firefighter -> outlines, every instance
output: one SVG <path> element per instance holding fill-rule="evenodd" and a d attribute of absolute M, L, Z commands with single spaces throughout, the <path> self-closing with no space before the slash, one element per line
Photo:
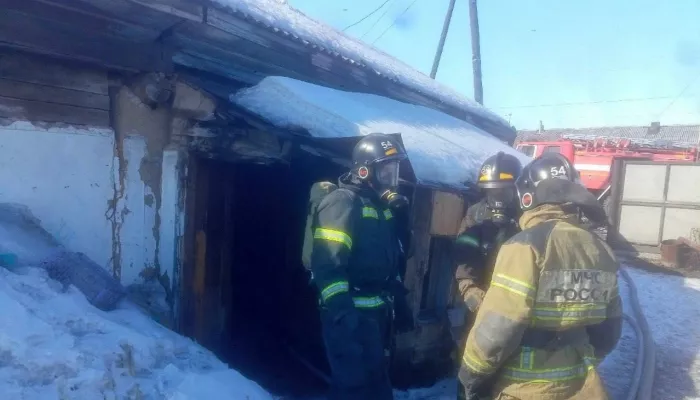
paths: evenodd
<path fill-rule="evenodd" d="M 466 342 L 459 379 L 465 389 L 461 395 L 468 399 L 475 398 L 480 385 L 489 380 L 493 382 L 491 397 L 497 399 L 609 399 L 596 368 L 601 359 L 611 352 L 620 337 L 622 325 L 622 311 L 617 280 L 618 263 L 611 249 L 580 221 L 583 214 L 593 223 L 605 221 L 606 216 L 601 204 L 579 183 L 578 174 L 568 160 L 559 154 L 548 153 L 526 165 L 515 184 L 522 214 L 518 221 L 522 231 L 504 243 L 497 257 L 490 286 L 486 293 Z"/>
<path fill-rule="evenodd" d="M 477 184 L 484 198 L 468 208 L 456 239 L 456 250 L 455 259 L 458 264 L 455 275 L 459 291 L 469 312 L 467 320 L 463 326 L 452 330 L 453 339 L 457 348 L 461 350 L 468 331 L 482 300 L 490 279 L 496 254 L 503 242 L 518 232 L 517 218 L 519 211 L 516 192 L 514 184 L 522 169 L 521 163 L 515 156 L 500 152 L 486 159 L 481 167 Z M 488 384 L 482 384 L 479 396 L 485 395 L 484 391 L 488 391 Z"/>
<path fill-rule="evenodd" d="M 369 134 L 359 141 L 352 153 L 353 166 L 351 171 L 340 177 L 338 187 L 321 200 L 313 224 L 313 245 L 310 268 L 319 294 L 322 330 L 332 377 L 329 399 L 393 399 L 393 394 L 387 370 L 388 362 L 386 355 L 390 345 L 394 311 L 392 304 L 403 287 L 399 272 L 399 263 L 402 257 L 403 248 L 394 224 L 396 214 L 405 212 L 409 205 L 408 199 L 398 193 L 400 162 L 407 158 L 405 151 L 393 137 L 381 134 Z"/>
<path fill-rule="evenodd" d="M 463 220 L 456 241 L 456 253 L 455 258 L 458 264 L 455 275 L 459 290 L 470 313 L 476 313 L 483 298 L 497 252 L 503 242 L 519 231 L 517 224 L 517 219 L 519 210 L 514 183 L 520 174 L 522 167 L 520 162 L 515 156 L 500 152 L 484 161 L 481 168 L 477 184 L 483 196 L 482 200 L 469 207 Z"/>

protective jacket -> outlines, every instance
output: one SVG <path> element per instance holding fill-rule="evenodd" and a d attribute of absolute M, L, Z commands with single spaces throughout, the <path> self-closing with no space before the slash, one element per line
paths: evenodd
<path fill-rule="evenodd" d="M 611 249 L 593 233 L 579 225 L 577 213 L 571 207 L 546 204 L 523 213 L 519 221 L 522 231 L 506 242 L 498 254 L 491 282 L 466 343 L 458 379 L 470 391 L 489 378 L 493 379 L 492 398 L 537 399 L 609 399 L 596 369 L 599 361 L 613 349 L 621 334 L 622 311 L 617 282 L 618 263 Z"/>
<path fill-rule="evenodd" d="M 347 177 L 339 182 L 339 188 L 325 197 L 319 205 L 314 226 L 314 237 L 311 265 L 313 280 L 319 291 L 324 338 L 333 377 L 330 399 L 391 399 L 392 393 L 386 370 L 385 350 L 388 346 L 389 332 L 393 311 L 391 305 L 393 285 L 401 285 L 399 277 L 399 262 L 402 250 L 395 230 L 393 213 L 389 209 L 382 207 L 373 192 L 361 186 L 352 184 Z"/>
<path fill-rule="evenodd" d="M 458 264 L 455 275 L 460 293 L 470 312 L 476 313 L 483 299 L 484 294 L 488 286 L 498 250 L 505 241 L 519 231 L 517 223 L 498 225 L 492 222 L 493 214 L 484 199 L 469 207 L 462 222 L 456 239 L 455 254 L 455 259 Z"/>

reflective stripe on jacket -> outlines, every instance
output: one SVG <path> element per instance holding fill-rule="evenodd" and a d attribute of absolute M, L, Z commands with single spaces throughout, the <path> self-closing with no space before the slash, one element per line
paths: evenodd
<path fill-rule="evenodd" d="M 378 206 L 360 190 L 354 190 L 341 183 L 340 188 L 330 193 L 320 202 L 313 227 L 314 242 L 311 257 L 311 270 L 313 274 L 313 280 L 319 291 L 320 302 L 332 311 L 341 311 L 353 307 L 365 309 L 377 308 L 386 305 L 386 298 L 382 294 L 389 280 L 397 277 L 400 248 L 395 230 L 392 211 Z"/>
<path fill-rule="evenodd" d="M 498 254 L 490 287 L 486 294 L 466 343 L 459 377 L 465 387 L 477 385 L 488 377 L 495 377 L 494 395 L 502 393 L 524 400 L 545 398 L 550 399 L 608 399 L 607 395 L 595 368 L 599 360 L 612 350 L 620 336 L 622 311 L 617 282 L 618 263 L 609 247 L 594 234 L 578 225 L 576 215 L 560 206 L 546 205 L 525 213 L 519 221 L 524 230 L 505 243 Z"/>

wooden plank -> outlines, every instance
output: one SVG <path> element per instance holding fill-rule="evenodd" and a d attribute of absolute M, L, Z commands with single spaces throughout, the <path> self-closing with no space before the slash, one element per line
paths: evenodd
<path fill-rule="evenodd" d="M 27 56 L 17 52 L 6 52 L 0 52 L 0 78 L 49 86 L 93 93 L 108 96 L 108 76 L 106 72 L 77 65 L 72 65 L 43 57 L 37 57 Z"/>
<path fill-rule="evenodd" d="M 110 127 L 109 111 L 95 109 L 91 109 L 80 107 L 27 100 L 16 99 L 0 96 L 0 117 L 12 119 L 22 119 L 34 122 L 40 122 L 61 123 L 83 125 L 99 127 Z"/>
<path fill-rule="evenodd" d="M 185 271 L 187 276 L 192 280 L 182 282 L 189 286 L 188 295 L 191 295 L 191 314 L 183 323 L 190 328 L 190 333 L 195 340 L 202 340 L 206 338 L 208 328 L 206 306 L 206 284 L 207 238 L 205 232 L 207 228 L 207 209 L 209 201 L 209 173 L 211 169 L 208 163 L 197 160 L 192 160 L 196 173 L 192 180 L 194 194 L 191 198 L 191 206 L 194 211 L 189 217 L 193 234 L 190 238 L 193 242 L 193 253 L 188 257 L 193 261 Z"/>
<path fill-rule="evenodd" d="M 414 233 L 413 241 L 414 251 L 413 256 L 408 260 L 404 282 L 409 292 L 407 297 L 415 318 L 421 310 L 420 308 L 423 292 L 423 286 L 427 275 L 430 252 L 430 247 L 431 237 L 429 233 L 432 208 L 432 194 L 431 190 L 425 188 L 417 187 L 414 193 L 412 208 L 413 221 L 412 225 Z"/>
<path fill-rule="evenodd" d="M 200 22 L 204 22 L 204 6 L 196 1 L 190 0 L 129 0 L 129 1 L 157 11 L 193 21 Z"/>
<path fill-rule="evenodd" d="M 365 86 L 364 82 L 371 86 L 376 82 L 376 78 L 370 75 L 365 79 L 347 79 L 351 74 L 349 65 L 343 65 L 330 71 L 311 63 L 311 54 L 299 53 L 290 53 L 280 45 L 272 49 L 230 35 L 226 36 L 221 34 L 212 35 L 201 32 L 190 24 L 183 24 L 169 40 L 173 46 L 184 50 L 175 56 L 175 61 L 189 67 L 219 74 L 253 84 L 257 82 L 256 75 L 266 76 L 271 75 L 283 76 L 314 83 L 342 90 L 354 90 L 364 92 L 378 92 Z M 200 58 L 204 61 L 193 60 L 189 57 Z"/>
<path fill-rule="evenodd" d="M 453 193 L 435 191 L 433 195 L 432 204 L 433 210 L 432 214 L 430 232 L 432 235 L 451 236 L 457 235 L 463 215 L 464 209 L 464 201 L 460 196 Z"/>
<path fill-rule="evenodd" d="M 126 0 L 29 0 L 67 9 L 87 15 L 108 19 L 131 25 L 133 27 L 140 27 L 146 30 L 154 30 L 154 35 L 152 39 L 157 38 L 161 33 L 178 22 L 182 21 L 182 18 L 133 2 Z"/>
<path fill-rule="evenodd" d="M 109 97 L 104 95 L 68 89 L 57 88 L 49 86 L 30 83 L 14 81 L 0 78 L 0 96 L 10 98 L 43 102 L 76 106 L 81 107 L 109 111 L 110 107 L 110 101 Z"/>
<path fill-rule="evenodd" d="M 272 69 L 285 70 L 295 74 L 300 74 L 305 71 L 304 75 L 308 77 L 321 73 L 330 74 L 326 70 L 312 63 L 312 54 L 318 51 L 295 40 L 275 33 L 261 26 L 233 15 L 227 14 L 209 7 L 207 18 L 207 25 L 186 23 L 177 26 L 174 30 L 180 40 L 184 38 L 189 40 L 188 49 L 196 49 L 205 48 L 224 60 L 236 58 L 245 59 L 249 62 L 255 62 L 262 65 L 258 70 Z M 339 74 L 336 82 L 347 81 L 349 74 Z M 337 60 L 338 67 L 346 67 L 351 65 Z"/>
<path fill-rule="evenodd" d="M 76 8 L 80 4 L 69 7 L 62 3 L 54 3 L 30 0 L 17 1 L 13 0 L 0 0 L 0 7 L 5 12 L 12 10 L 38 19 L 63 21 L 77 26 L 86 31 L 99 32 L 143 42 L 155 40 L 170 24 L 164 29 L 155 29 L 149 25 L 138 25 L 121 21 L 99 12 L 86 12 L 82 9 Z"/>
<path fill-rule="evenodd" d="M 13 11 L 4 10 L 0 15 L 0 45 L 5 45 L 30 49 L 31 51 L 99 64 L 107 67 L 137 71 L 160 71 L 169 72 L 172 68 L 172 60 L 166 57 L 167 46 L 160 43 L 139 43 L 126 41 L 115 37 L 93 32 L 86 32 L 79 27 L 58 21 L 50 21 L 33 18 L 34 17 Z"/>

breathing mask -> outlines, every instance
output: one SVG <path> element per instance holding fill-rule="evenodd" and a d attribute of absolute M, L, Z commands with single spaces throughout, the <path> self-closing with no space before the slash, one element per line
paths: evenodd
<path fill-rule="evenodd" d="M 506 187 L 490 188 L 484 190 L 485 197 L 487 206 L 492 213 L 492 219 L 495 224 L 506 224 L 511 222 L 514 217 L 513 213 L 516 196 L 516 192 L 515 188 L 511 186 Z"/>
<path fill-rule="evenodd" d="M 371 185 L 377 193 L 382 201 L 384 201 L 390 208 L 399 209 L 408 206 L 409 202 L 408 198 L 398 193 L 399 183 L 399 176 L 400 164 L 399 160 L 387 160 L 375 164 L 374 168 L 374 175 L 370 182 Z"/>

